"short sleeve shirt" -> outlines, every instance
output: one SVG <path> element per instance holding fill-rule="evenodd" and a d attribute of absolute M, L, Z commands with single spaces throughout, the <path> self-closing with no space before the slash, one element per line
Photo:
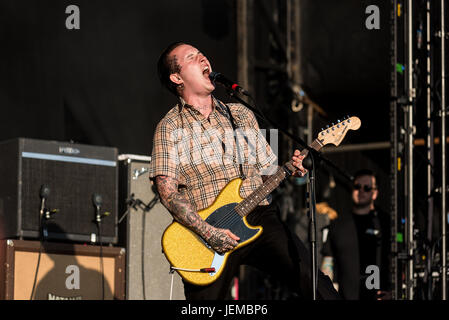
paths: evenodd
<path fill-rule="evenodd" d="M 179 191 L 187 197 L 196 210 L 200 210 L 210 206 L 223 188 L 232 180 L 241 176 L 241 168 L 244 176 L 240 194 L 244 199 L 262 184 L 262 175 L 273 174 L 277 169 L 277 158 L 261 130 L 253 113 L 247 108 L 241 104 L 233 103 L 226 105 L 213 97 L 213 110 L 207 119 L 197 110 L 180 99 L 179 103 L 169 111 L 166 115 L 158 124 L 154 133 L 153 146 L 149 171 L 151 180 L 160 174 L 174 178 L 178 181 Z M 260 204 L 266 206 L 269 202 L 265 199 Z M 235 131 L 230 120 L 234 119 Z M 232 119 L 229 115 L 228 110 L 232 113 Z"/>

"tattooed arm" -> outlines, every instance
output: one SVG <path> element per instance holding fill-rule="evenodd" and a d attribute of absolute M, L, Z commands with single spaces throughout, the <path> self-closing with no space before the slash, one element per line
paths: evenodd
<path fill-rule="evenodd" d="M 173 216 L 176 221 L 193 231 L 201 237 L 218 253 L 224 253 L 234 248 L 238 243 L 236 242 L 240 239 L 229 230 L 225 229 L 216 228 L 204 221 L 197 213 L 189 202 L 178 190 L 178 183 L 176 179 L 166 176 L 160 175 L 156 177 L 155 182 L 160 195 L 162 204 L 166 207 Z"/>

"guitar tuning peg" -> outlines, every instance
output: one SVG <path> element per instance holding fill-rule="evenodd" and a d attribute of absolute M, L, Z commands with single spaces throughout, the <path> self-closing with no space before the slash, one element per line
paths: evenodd
<path fill-rule="evenodd" d="M 324 127 L 323 129 L 322 127 L 320 131 L 324 131 Z"/>
<path fill-rule="evenodd" d="M 326 125 L 326 128 L 329 128 L 329 125 Z"/>
<path fill-rule="evenodd" d="M 337 122 L 338 123 L 342 122 L 338 119 Z"/>

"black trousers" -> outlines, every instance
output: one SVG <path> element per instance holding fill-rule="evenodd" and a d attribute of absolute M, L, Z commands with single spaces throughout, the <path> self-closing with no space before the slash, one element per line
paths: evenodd
<path fill-rule="evenodd" d="M 269 274 L 286 285 L 302 299 L 313 299 L 312 290 L 311 257 L 308 250 L 297 236 L 291 232 L 287 226 L 280 220 L 278 207 L 275 203 L 268 206 L 259 206 L 247 216 L 248 223 L 254 226 L 263 226 L 263 231 L 260 237 L 253 242 L 235 251 L 229 256 L 222 274 L 215 282 L 207 286 L 197 286 L 184 282 L 185 295 L 187 300 L 224 300 L 227 293 L 232 279 L 238 272 L 240 265 L 249 265 Z M 334 288 L 330 279 L 319 270 L 317 284 L 317 298 L 321 300 L 334 300 L 341 298 Z"/>

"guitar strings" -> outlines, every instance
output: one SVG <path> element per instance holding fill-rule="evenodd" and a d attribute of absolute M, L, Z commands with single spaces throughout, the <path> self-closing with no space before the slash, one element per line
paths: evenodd
<path fill-rule="evenodd" d="M 226 226 L 227 225 L 231 226 L 230 227 L 235 225 L 235 223 L 239 222 L 240 218 L 242 218 L 241 216 L 236 213 L 233 207 L 231 210 L 224 213 L 222 218 L 216 222 L 215 227 L 218 228 L 222 228 Z M 231 214 L 234 212 L 237 214 L 235 215 Z"/>
<path fill-rule="evenodd" d="M 217 228 L 222 228 L 229 224 L 229 229 L 242 219 L 243 221 L 244 215 L 243 217 L 235 211 L 235 207 L 234 207 L 229 211 L 223 213 L 223 217 L 222 217 L 216 222 L 214 226 Z M 257 193 L 260 191 L 256 190 L 255 192 L 238 204 L 237 205 L 241 204 L 243 201 L 247 201 Z M 283 170 L 283 167 L 279 167 L 276 173 L 276 174 L 280 172 L 279 171 Z M 268 183 L 270 184 L 274 181 L 268 181 L 264 184 Z M 232 214 L 234 212 L 237 214 Z M 253 201 L 252 199 L 251 202 Z"/>
<path fill-rule="evenodd" d="M 228 211 L 224 213 L 223 212 L 223 217 L 216 222 L 215 227 L 219 228 L 223 228 L 224 227 L 228 224 L 231 226 L 235 225 L 235 224 L 245 217 L 240 216 L 235 210 L 235 207 Z M 255 194 L 256 193 L 254 193 L 244 200 L 243 201 L 247 200 Z M 236 214 L 234 215 L 231 213 L 235 212 Z M 242 203 L 242 202 L 238 204 L 236 205 L 238 205 Z"/>

